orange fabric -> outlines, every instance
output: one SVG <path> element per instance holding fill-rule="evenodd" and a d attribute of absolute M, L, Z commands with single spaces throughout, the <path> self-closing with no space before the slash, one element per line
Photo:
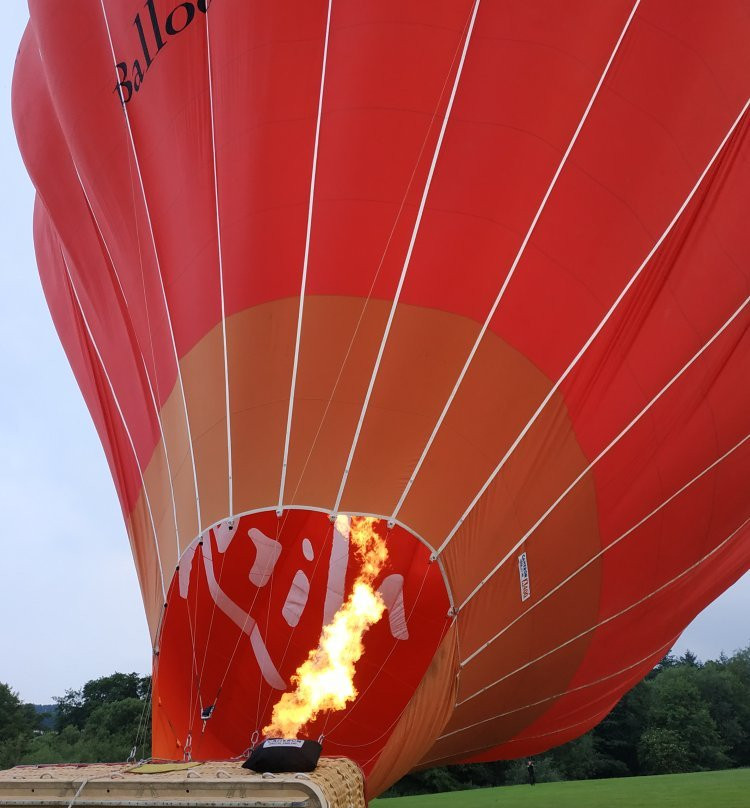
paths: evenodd
<path fill-rule="evenodd" d="M 454 622 L 450 627 L 417 689 L 395 727 L 391 730 L 389 739 L 370 774 L 367 783 L 370 794 L 374 796 L 384 791 L 413 768 L 418 763 L 423 752 L 442 730 L 451 713 L 451 706 L 455 698 L 457 682 L 455 672 L 459 659 L 456 626 Z"/>

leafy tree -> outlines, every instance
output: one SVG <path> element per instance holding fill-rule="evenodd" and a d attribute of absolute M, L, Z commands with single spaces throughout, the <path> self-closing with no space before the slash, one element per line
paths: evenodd
<path fill-rule="evenodd" d="M 644 732 L 639 742 L 638 753 L 642 771 L 646 774 L 657 774 L 687 772 L 691 770 L 690 755 L 686 744 L 677 732 L 663 728 L 653 728 Z"/>
<path fill-rule="evenodd" d="M 645 676 L 646 681 L 656 677 L 664 670 L 674 667 L 679 664 L 679 661 L 670 650 L 650 672 Z"/>
<path fill-rule="evenodd" d="M 136 698 L 127 698 L 119 701 L 102 704 L 94 709 L 82 733 L 91 756 L 100 761 L 124 760 L 129 756 L 139 730 L 139 723 L 143 714 L 143 702 Z"/>
<path fill-rule="evenodd" d="M 7 685 L 0 682 L 0 768 L 6 768 L 13 765 L 24 752 L 28 746 L 39 723 L 39 719 L 33 705 L 22 703 L 17 694 Z"/>
<path fill-rule="evenodd" d="M 671 735 L 659 737 L 679 740 L 679 748 L 685 750 L 685 762 L 676 763 L 673 771 L 685 771 L 724 768 L 732 763 L 725 753 L 726 747 L 698 687 L 698 682 L 701 671 L 691 660 L 663 672 L 649 683 L 651 703 L 649 714 L 650 729 L 668 730 Z M 649 772 L 656 772 L 655 764 L 644 757 L 649 744 L 639 750 L 639 759 Z"/>
<path fill-rule="evenodd" d="M 646 683 L 641 682 L 626 694 L 603 721 L 592 730 L 598 755 L 595 777 L 613 777 L 639 773 L 638 747 L 642 732 L 647 723 L 649 704 L 649 693 Z M 673 667 L 672 662 L 668 654 L 668 664 L 660 663 L 664 669 Z"/>
<path fill-rule="evenodd" d="M 729 656 L 722 654 L 718 660 L 703 663 L 690 651 L 678 658 L 668 653 L 645 679 L 624 696 L 607 717 L 589 733 L 534 759 L 537 781 L 689 771 L 750 765 L 750 646 Z M 118 673 L 89 682 L 57 699 L 55 731 L 44 731 L 33 705 L 24 705 L 8 685 L 0 685 L 0 767 L 21 762 L 85 762 L 125 760 L 137 736 L 144 740 L 137 751 L 142 758 L 150 755 L 149 677 Z M 404 795 L 527 782 L 526 760 L 454 765 L 408 774 L 388 792 L 388 796 Z"/>
<path fill-rule="evenodd" d="M 730 745 L 736 766 L 750 766 L 750 646 L 736 652 L 724 662 L 724 668 L 731 677 L 734 684 L 734 696 L 729 709 L 734 710 L 737 722 L 741 730 L 741 735 Z M 717 723 L 721 721 L 721 717 L 716 717 Z"/>
<path fill-rule="evenodd" d="M 144 699 L 150 689 L 150 677 L 142 677 L 135 673 L 126 674 L 116 673 L 111 675 L 88 681 L 80 690 L 67 690 L 64 696 L 55 699 L 57 706 L 56 729 L 60 730 L 69 724 L 82 730 L 91 714 L 99 706 L 128 699 Z"/>
<path fill-rule="evenodd" d="M 61 763 L 88 762 L 88 758 L 81 738 L 81 730 L 72 725 L 68 725 L 59 732 L 46 732 L 35 737 L 29 745 L 20 761 L 26 764 L 43 763 Z"/>
<path fill-rule="evenodd" d="M 695 653 L 688 649 L 687 648 L 685 652 L 679 660 L 680 664 L 689 666 L 690 667 L 701 667 L 701 663 L 702 664 Z"/>
<path fill-rule="evenodd" d="M 715 725 L 723 746 L 731 760 L 738 766 L 750 762 L 747 757 L 748 747 L 748 738 L 750 734 L 750 691 L 726 663 L 718 662 L 707 662 L 699 671 L 696 680 L 701 696 Z"/>
<path fill-rule="evenodd" d="M 133 674 L 116 674 L 89 681 L 80 690 L 69 690 L 63 697 L 56 699 L 58 707 L 53 731 L 41 731 L 44 713 L 38 713 L 34 706 L 21 704 L 16 694 L 5 685 L 0 685 L 0 769 L 20 763 L 61 763 L 121 761 L 127 759 L 134 744 L 139 743 L 137 752 L 143 757 L 150 756 L 150 716 L 149 712 L 150 678 Z"/>
<path fill-rule="evenodd" d="M 564 780 L 579 780 L 607 776 L 616 776 L 628 773 L 627 767 L 620 765 L 603 750 L 600 742 L 594 732 L 589 732 L 584 735 L 550 751 L 550 755 L 554 763 L 555 768 Z"/>

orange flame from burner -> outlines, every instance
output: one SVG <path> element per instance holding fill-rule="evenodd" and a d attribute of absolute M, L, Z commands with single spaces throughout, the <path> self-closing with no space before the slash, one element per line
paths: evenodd
<path fill-rule="evenodd" d="M 387 561 L 388 554 L 385 542 L 375 531 L 375 517 L 352 517 L 350 526 L 347 517 L 338 516 L 336 522 L 337 529 L 345 536 L 347 532 L 362 565 L 350 595 L 328 624 L 323 627 L 317 648 L 310 652 L 307 659 L 290 679 L 296 690 L 284 694 L 274 707 L 270 724 L 262 729 L 265 736 L 296 738 L 302 728 L 325 710 L 343 710 L 357 695 L 353 680 L 356 664 L 364 652 L 362 639 L 366 631 L 381 618 L 385 610 L 385 605 L 381 596 L 372 585 Z"/>

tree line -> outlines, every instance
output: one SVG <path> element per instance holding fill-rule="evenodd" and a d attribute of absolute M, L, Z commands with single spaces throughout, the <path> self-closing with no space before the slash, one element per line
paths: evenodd
<path fill-rule="evenodd" d="M 678 658 L 669 653 L 642 682 L 629 691 L 598 726 L 579 738 L 535 758 L 537 781 L 567 780 L 672 773 L 750 766 L 750 646 L 731 655 L 703 663 L 689 651 Z M 68 690 L 48 712 L 22 701 L 8 685 L 0 684 L 0 769 L 24 763 L 64 763 L 121 761 L 133 756 L 139 759 L 150 757 L 150 676 L 117 673 L 87 682 L 80 690 Z M 408 775 L 387 792 L 393 796 L 526 782 L 525 760 L 440 767 Z"/>
<path fill-rule="evenodd" d="M 678 659 L 670 653 L 637 685 L 625 695 L 605 719 L 589 732 L 534 759 L 537 781 L 577 780 L 642 775 L 676 773 L 750 766 L 750 650 L 750 646 L 729 656 L 722 654 L 718 659 L 702 663 L 690 650 Z M 462 764 L 432 769 L 408 775 L 392 787 L 387 796 L 394 796 L 521 783 L 528 781 L 524 759 L 480 764 Z"/>
<path fill-rule="evenodd" d="M 66 691 L 65 695 L 54 699 L 55 703 L 51 709 L 23 703 L 8 685 L 0 683 L 0 770 L 17 764 L 52 763 L 107 762 L 125 761 L 132 753 L 140 759 L 151 755 L 150 701 L 151 678 L 133 673 L 128 674 L 116 673 L 87 682 L 81 689 Z"/>

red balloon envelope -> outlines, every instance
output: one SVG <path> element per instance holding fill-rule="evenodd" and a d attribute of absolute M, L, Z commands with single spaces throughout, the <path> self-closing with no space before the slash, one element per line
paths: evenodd
<path fill-rule="evenodd" d="M 750 566 L 750 306 L 749 20 L 744 1 L 686 4 L 670 0 L 590 2 L 455 0 L 257 0 L 33 0 L 14 78 L 13 104 L 18 140 L 37 191 L 34 231 L 40 273 L 52 315 L 108 456 L 137 566 L 154 648 L 154 755 L 216 759 L 244 752 L 360 571 L 342 515 L 374 515 L 390 555 L 377 582 L 387 613 L 366 635 L 354 682 L 360 695 L 342 712 L 323 714 L 304 732 L 363 765 L 373 795 L 415 766 L 533 754 L 586 732 L 664 655 L 688 621 Z"/>

